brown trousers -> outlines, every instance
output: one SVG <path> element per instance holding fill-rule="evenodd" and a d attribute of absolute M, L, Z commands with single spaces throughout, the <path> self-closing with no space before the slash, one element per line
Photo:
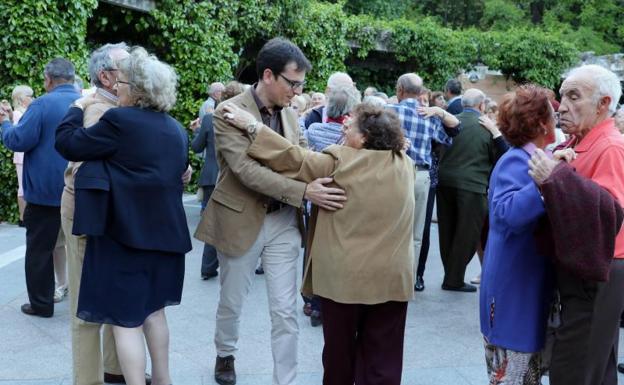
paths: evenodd
<path fill-rule="evenodd" d="M 323 385 L 393 385 L 397 385 L 401 383 L 404 335 L 407 309 L 407 302 L 389 302 L 372 305 L 338 303 L 326 298 L 320 298 L 323 317 L 324 345 L 322 359 L 324 368 Z"/>
<path fill-rule="evenodd" d="M 103 372 L 114 374 L 121 374 L 121 369 L 117 358 L 116 347 L 112 332 L 111 326 L 87 322 L 76 317 L 77 307 L 83 263 L 86 245 L 86 236 L 78 236 L 72 235 L 73 220 L 61 214 L 61 223 L 66 239 L 66 244 L 68 271 L 72 346 L 73 374 L 73 385 L 103 385 Z"/>

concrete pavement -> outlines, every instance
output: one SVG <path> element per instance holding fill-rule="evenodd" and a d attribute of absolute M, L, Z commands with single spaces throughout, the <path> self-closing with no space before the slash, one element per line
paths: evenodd
<path fill-rule="evenodd" d="M 487 383 L 478 318 L 478 294 L 445 292 L 440 289 L 443 273 L 438 250 L 437 227 L 434 223 L 432 230 L 431 250 L 425 277 L 426 290 L 409 303 L 405 338 L 403 384 L 412 385 L 482 385 Z M 54 317 L 49 319 L 25 316 L 20 311 L 21 304 L 27 302 L 23 269 L 24 229 L 0 223 L 0 385 L 71 385 L 71 353 L 68 300 L 57 304 Z M 166 308 L 172 338 L 170 349 L 172 377 L 175 385 L 214 385 L 213 376 L 215 353 L 213 338 L 219 286 L 217 278 L 202 282 L 200 275 L 202 244 L 193 239 L 193 251 L 188 254 L 182 305 Z M 271 384 L 272 360 L 270 346 L 270 325 L 264 276 L 255 276 L 252 291 L 244 307 L 236 366 L 240 385 Z M 308 318 L 299 312 L 300 331 L 298 385 L 320 384 L 322 377 L 321 351 L 322 347 L 322 329 L 310 327 Z M 185 200 L 189 227 L 193 232 L 199 219 L 199 205 L 188 196 Z M 479 264 L 476 259 L 468 266 L 467 280 L 479 273 Z"/>

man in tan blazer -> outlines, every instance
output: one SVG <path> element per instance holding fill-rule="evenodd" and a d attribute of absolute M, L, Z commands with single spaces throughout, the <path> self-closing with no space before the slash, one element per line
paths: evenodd
<path fill-rule="evenodd" d="M 117 356 L 115 344 L 111 328 L 107 325 L 85 322 L 76 317 L 79 290 L 86 244 L 86 236 L 76 236 L 72 234 L 74 207 L 74 177 L 82 162 L 69 162 L 64 176 L 65 184 L 61 200 L 61 223 L 66 239 L 69 285 L 73 370 L 73 385 L 101 385 L 105 382 L 110 383 L 125 383 Z M 106 44 L 92 53 L 89 62 L 90 79 L 97 88 L 94 97 L 98 101 L 86 107 L 84 115 L 84 126 L 88 127 L 98 122 L 101 116 L 109 109 L 117 105 L 116 91 L 114 86 L 117 78 L 116 62 L 128 56 L 128 46 L 124 43 L 117 44 Z"/>
<path fill-rule="evenodd" d="M 252 139 L 232 125 L 230 116 L 219 106 L 214 114 L 215 141 L 220 172 L 217 184 L 195 234 L 195 238 L 215 246 L 218 252 L 221 288 L 216 318 L 215 342 L 217 353 L 214 379 L 220 384 L 231 385 L 236 383 L 234 364 L 242 306 L 250 288 L 258 258 L 262 257 L 270 308 L 272 352 L 274 361 L 273 384 L 293 384 L 296 376 L 298 331 L 296 305 L 297 297 L 297 261 L 300 253 L 301 237 L 298 223 L 297 208 L 301 207 L 304 198 L 326 209 L 334 210 L 342 207 L 341 202 L 345 199 L 343 190 L 325 187 L 322 183 L 330 183 L 332 178 L 322 178 L 308 184 L 288 179 L 262 166 L 245 154 Z M 258 83 L 230 101 L 251 114 L 294 144 L 306 144 L 299 130 L 296 113 L 287 107 L 294 96 L 302 92 L 306 72 L 311 69 L 311 65 L 299 48 L 288 40 L 276 38 L 265 44 L 259 53 L 256 62 Z"/>

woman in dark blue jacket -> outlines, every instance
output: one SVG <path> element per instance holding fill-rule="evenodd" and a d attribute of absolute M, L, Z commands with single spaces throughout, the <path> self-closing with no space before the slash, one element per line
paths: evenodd
<path fill-rule="evenodd" d="M 533 234 L 539 220 L 545 216 L 544 204 L 537 186 L 528 174 L 528 162 L 536 148 L 543 149 L 555 139 L 555 117 L 545 89 L 532 85 L 525 85 L 505 97 L 500 109 L 498 121 L 501 132 L 513 147 L 500 158 L 491 175 L 488 198 L 490 227 L 482 272 L 480 299 L 480 311 L 481 331 L 485 337 L 486 360 L 491 384 L 540 384 L 540 352 L 544 346 L 548 313 L 553 297 L 553 273 L 550 258 L 539 253 Z"/>
<path fill-rule="evenodd" d="M 88 97 L 77 100 L 57 130 L 55 147 L 62 156 L 71 161 L 85 161 L 75 176 L 75 208 L 73 233 L 88 235 L 80 288 L 77 316 L 85 321 L 111 324 L 123 373 L 127 384 L 145 384 L 145 363 L 144 334 L 152 362 L 152 380 L 154 384 L 169 384 L 168 353 L 169 334 L 163 307 L 180 303 L 184 276 L 184 254 L 192 249 L 182 202 L 183 185 L 181 177 L 187 167 L 188 139 L 181 125 L 166 113 L 175 103 L 176 75 L 171 67 L 159 61 L 139 47 L 119 63 L 116 84 L 120 107 L 107 111 L 95 125 L 83 129 L 83 110 L 96 99 Z"/>

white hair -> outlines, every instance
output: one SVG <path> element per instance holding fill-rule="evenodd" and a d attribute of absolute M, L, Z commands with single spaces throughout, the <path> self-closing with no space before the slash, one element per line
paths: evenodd
<path fill-rule="evenodd" d="M 213 96 L 216 92 L 222 92 L 225 90 L 225 86 L 223 83 L 219 82 L 215 82 L 209 85 L 208 92 L 209 96 Z"/>
<path fill-rule="evenodd" d="M 461 102 L 463 107 L 476 107 L 485 101 L 486 96 L 481 90 L 474 88 L 466 90 L 462 97 Z"/>
<path fill-rule="evenodd" d="M 352 79 L 347 73 L 341 72 L 335 72 L 329 76 L 327 83 L 327 87 L 331 89 L 340 86 L 352 86 L 354 85 Z"/>
<path fill-rule="evenodd" d="M 339 86 L 331 90 L 328 98 L 327 107 L 327 116 L 333 118 L 337 118 L 345 115 L 351 112 L 360 101 L 361 97 L 359 92 L 354 86 Z"/>
<path fill-rule="evenodd" d="M 364 103 L 369 104 L 374 106 L 383 107 L 387 104 L 385 100 L 380 97 L 371 95 L 367 96 L 365 96 L 361 103 Z"/>
<path fill-rule="evenodd" d="M 106 44 L 99 48 L 93 51 L 89 59 L 88 65 L 89 75 L 92 84 L 101 88 L 103 86 L 99 79 L 99 72 L 105 70 L 113 70 L 117 68 L 114 61 L 110 54 L 114 50 L 122 50 L 127 52 L 129 48 L 127 44 L 123 42 L 120 43 L 112 44 Z"/>
<path fill-rule="evenodd" d="M 568 75 L 568 78 L 574 76 L 588 74 L 593 81 L 595 86 L 594 94 L 593 97 L 596 102 L 601 98 L 605 96 L 609 96 L 611 100 L 609 106 L 609 114 L 615 114 L 619 100 L 622 94 L 622 90 L 619 78 L 616 74 L 601 66 L 592 64 L 590 65 L 584 65 L 572 69 Z"/>
<path fill-rule="evenodd" d="M 14 110 L 22 110 L 22 103 L 25 97 L 33 97 L 33 92 L 32 88 L 26 85 L 18 85 L 13 89 L 11 97 L 12 97 L 12 104 Z"/>
<path fill-rule="evenodd" d="M 120 61 L 119 65 L 121 72 L 128 76 L 128 80 L 130 88 L 130 94 L 137 106 L 144 108 L 152 108 L 158 111 L 168 112 L 175 105 L 176 97 L 177 76 L 172 67 L 165 63 L 160 61 L 153 55 L 149 55 L 145 49 L 141 47 L 136 47 L 131 52 L 129 57 Z"/>

